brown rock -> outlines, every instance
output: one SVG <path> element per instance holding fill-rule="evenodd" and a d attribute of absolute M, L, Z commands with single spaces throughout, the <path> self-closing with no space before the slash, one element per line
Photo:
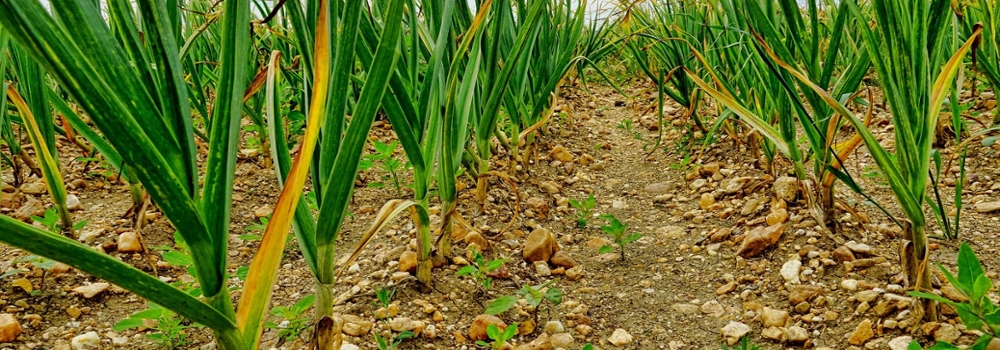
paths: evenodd
<path fill-rule="evenodd" d="M 0 314 L 0 343 L 7 343 L 15 341 L 22 331 L 21 326 L 12 314 Z"/>
<path fill-rule="evenodd" d="M 255 218 L 261 218 L 270 216 L 274 209 L 267 205 L 256 208 L 253 213 Z"/>
<path fill-rule="evenodd" d="M 737 284 L 734 280 L 723 285 L 716 289 L 715 293 L 718 295 L 723 295 L 731 292 L 735 290 Z"/>
<path fill-rule="evenodd" d="M 560 192 L 562 188 L 560 185 L 552 181 L 544 181 L 539 184 L 539 189 L 546 193 L 552 194 L 556 194 Z"/>
<path fill-rule="evenodd" d="M 124 253 L 131 253 L 142 252 L 143 250 L 141 243 L 138 236 L 135 232 L 129 231 L 123 233 L 119 236 L 117 241 L 118 251 Z"/>
<path fill-rule="evenodd" d="M 548 229 L 542 228 L 538 228 L 529 234 L 523 250 L 523 256 L 525 260 L 532 263 L 538 261 L 548 261 L 555 252 L 559 251 L 559 247 L 553 234 Z"/>
<path fill-rule="evenodd" d="M 463 241 L 468 234 L 468 232 L 465 226 L 460 224 L 456 223 L 452 225 L 451 234 L 452 241 Z"/>
<path fill-rule="evenodd" d="M 541 219 L 546 219 L 549 213 L 550 208 L 547 200 L 539 197 L 531 197 L 526 200 L 526 206 L 534 211 L 537 216 Z"/>
<path fill-rule="evenodd" d="M 469 338 L 474 341 L 485 340 L 487 339 L 487 327 L 490 325 L 495 325 L 501 332 L 505 330 L 507 326 L 501 319 L 496 316 L 483 314 L 475 317 L 469 329 Z"/>
<path fill-rule="evenodd" d="M 88 285 L 77 287 L 72 289 L 72 291 L 82 295 L 84 298 L 88 299 L 92 298 L 110 287 L 110 283 L 105 283 L 95 283 Z"/>
<path fill-rule="evenodd" d="M 47 192 L 47 187 L 43 181 L 37 181 L 32 183 L 27 183 L 20 186 L 21 191 L 27 194 L 43 194 Z"/>
<path fill-rule="evenodd" d="M 855 257 L 853 253 L 850 249 L 845 246 L 840 246 L 832 252 L 832 257 L 835 261 L 840 262 L 847 262 L 854 261 Z"/>
<path fill-rule="evenodd" d="M 766 216 L 766 224 L 771 225 L 781 224 L 787 221 L 789 215 L 786 209 L 776 209 Z"/>
<path fill-rule="evenodd" d="M 863 344 L 874 336 L 874 331 L 872 327 L 872 323 L 869 319 L 865 319 L 859 324 L 848 340 L 850 344 L 859 346 Z"/>
<path fill-rule="evenodd" d="M 547 333 L 542 333 L 534 340 L 527 344 L 527 348 L 531 350 L 551 350 L 552 348 L 551 342 Z"/>
<path fill-rule="evenodd" d="M 399 259 L 398 268 L 400 272 L 406 272 L 415 273 L 418 262 L 418 256 L 416 252 L 407 250 L 402 254 Z"/>
<path fill-rule="evenodd" d="M 489 247 L 489 243 L 482 235 L 477 232 L 470 232 L 465 236 L 464 241 L 468 244 L 476 243 L 480 247 L 485 248 Z"/>
<path fill-rule="evenodd" d="M 577 266 L 572 268 L 565 271 L 565 274 L 568 279 L 572 281 L 576 281 L 580 279 L 584 276 L 585 272 L 583 269 L 583 266 Z"/>
<path fill-rule="evenodd" d="M 793 285 L 789 287 L 789 300 L 791 305 L 797 305 L 803 302 L 809 301 L 822 293 L 822 287 L 815 285 Z"/>
<path fill-rule="evenodd" d="M 570 269 L 577 266 L 578 264 L 567 252 L 563 251 L 557 251 L 552 255 L 551 259 L 551 263 L 555 266 L 562 267 L 568 269 Z"/>
<path fill-rule="evenodd" d="M 777 243 L 784 231 L 784 224 L 771 225 L 771 226 L 755 228 L 746 235 L 738 252 L 741 257 L 748 258 L 758 255 L 771 246 Z"/>
<path fill-rule="evenodd" d="M 549 156 L 550 160 L 556 160 L 560 161 L 564 163 L 570 163 L 574 161 L 574 157 L 566 148 L 561 146 L 557 146 L 550 151 Z"/>
<path fill-rule="evenodd" d="M 21 204 L 21 207 L 14 211 L 11 215 L 15 218 L 19 220 L 28 220 L 32 216 L 39 216 L 43 215 L 45 211 L 44 204 L 40 201 L 35 199 L 31 196 L 26 196 L 26 200 Z"/>
<path fill-rule="evenodd" d="M 706 210 L 707 211 L 710 206 L 714 204 L 715 204 L 715 198 L 712 194 L 708 193 L 703 193 L 699 201 L 699 206 L 702 210 Z"/>
<path fill-rule="evenodd" d="M 789 314 L 787 311 L 775 309 L 771 309 L 770 307 L 764 307 L 764 308 L 761 314 L 761 317 L 764 327 L 783 327 L 789 318 Z"/>

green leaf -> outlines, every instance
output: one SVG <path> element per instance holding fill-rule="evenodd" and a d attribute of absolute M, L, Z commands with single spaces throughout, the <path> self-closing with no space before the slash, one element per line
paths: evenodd
<path fill-rule="evenodd" d="M 636 233 L 631 235 L 630 235 L 624 239 L 621 243 L 621 245 L 627 245 L 641 238 L 643 236 L 640 234 Z"/>
<path fill-rule="evenodd" d="M 500 331 L 497 326 L 493 324 L 489 324 L 487 327 L 487 335 L 490 339 L 497 340 L 501 339 L 501 335 Z"/>
<path fill-rule="evenodd" d="M 964 303 L 954 305 L 957 312 L 962 322 L 968 329 L 973 330 L 981 330 L 983 326 L 983 322 L 978 316 L 975 311 L 972 310 L 971 305 Z"/>
<path fill-rule="evenodd" d="M 301 314 L 310 308 L 313 304 L 315 300 L 315 294 L 310 294 L 292 306 L 292 309 L 296 311 L 296 315 Z"/>
<path fill-rule="evenodd" d="M 143 320 L 136 318 L 128 318 L 123 320 L 116 323 L 112 329 L 116 332 L 121 332 L 129 329 L 143 327 Z"/>
<path fill-rule="evenodd" d="M 504 259 L 497 259 L 489 262 L 486 267 L 486 271 L 489 272 L 493 271 L 501 267 L 506 260 Z"/>
<path fill-rule="evenodd" d="M 978 277 L 984 275 L 984 271 L 978 259 L 968 244 L 963 242 L 960 248 L 958 256 L 958 282 L 969 291 L 974 291 L 974 285 Z"/>
<path fill-rule="evenodd" d="M 971 301 L 974 305 L 978 305 L 981 301 L 993 287 L 992 281 L 985 275 L 979 275 L 976 279 L 972 289 L 973 291 Z"/>
<path fill-rule="evenodd" d="M 517 323 L 513 323 L 506 328 L 502 335 L 501 341 L 505 341 L 511 339 L 515 336 L 518 330 L 518 325 Z"/>
<path fill-rule="evenodd" d="M 185 254 L 175 251 L 169 251 L 161 253 L 164 260 L 174 266 L 178 266 L 183 267 L 193 264 L 193 260 L 189 255 Z"/>
<path fill-rule="evenodd" d="M 559 305 L 562 300 L 562 294 L 561 289 L 552 287 L 548 289 L 545 293 L 545 298 L 555 305 Z"/>
<path fill-rule="evenodd" d="M 605 245 L 601 247 L 600 247 L 598 252 L 601 253 L 608 253 L 613 251 L 613 247 L 609 245 Z"/>
<path fill-rule="evenodd" d="M 938 341 L 937 343 L 928 349 L 929 350 L 943 350 L 958 349 L 957 347 L 947 342 Z"/>
<path fill-rule="evenodd" d="M 474 273 L 478 270 L 475 266 L 471 265 L 467 265 L 460 269 L 456 272 L 456 276 L 462 276 L 469 275 Z"/>
<path fill-rule="evenodd" d="M 953 306 L 957 304 L 950 300 L 935 294 L 928 293 L 926 292 L 912 291 L 908 294 L 914 297 L 917 297 L 932 300 L 948 304 Z"/>
<path fill-rule="evenodd" d="M 508 310 L 514 306 L 517 302 L 518 298 L 515 294 L 511 296 L 506 296 L 500 297 L 491 302 L 484 312 L 486 314 L 492 315 L 496 315 L 504 312 Z"/>

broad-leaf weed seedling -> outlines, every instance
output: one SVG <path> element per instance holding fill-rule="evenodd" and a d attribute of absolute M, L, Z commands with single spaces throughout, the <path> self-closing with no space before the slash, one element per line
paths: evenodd
<path fill-rule="evenodd" d="M 248 232 L 258 232 L 262 233 L 266 228 L 269 222 L 269 217 L 259 217 L 259 223 L 252 223 L 244 229 Z M 253 233 L 249 233 L 238 236 L 241 239 L 247 241 L 254 241 L 261 240 L 262 236 L 259 234 Z"/>
<path fill-rule="evenodd" d="M 969 331 L 978 331 L 983 333 L 969 349 L 985 349 L 1000 332 L 1000 309 L 988 295 L 994 286 L 993 282 L 986 274 L 979 260 L 967 243 L 962 243 L 957 257 L 958 273 L 957 277 L 938 263 L 938 267 L 948 280 L 968 301 L 956 302 L 938 295 L 921 291 L 910 291 L 911 296 L 933 300 L 950 306 L 956 310 L 960 319 Z M 938 341 L 931 349 L 958 349 L 957 347 L 949 343 Z M 909 349 L 920 349 L 919 343 L 910 343 Z"/>
<path fill-rule="evenodd" d="M 467 265 L 456 272 L 456 276 L 464 276 L 468 275 L 472 277 L 477 284 L 481 286 L 484 290 L 488 291 L 491 287 L 492 280 L 487 274 L 501 267 L 505 261 L 505 259 L 497 259 L 487 262 L 485 262 L 484 258 L 480 252 L 474 251 L 475 258 L 474 264 Z"/>
<path fill-rule="evenodd" d="M 30 219 L 43 227 L 47 230 L 54 233 L 60 233 L 60 218 L 56 207 L 51 207 L 44 212 L 43 216 L 31 216 Z M 73 225 L 73 230 L 77 231 L 83 228 L 87 224 L 88 220 L 82 220 Z"/>
<path fill-rule="evenodd" d="M 585 228 L 587 224 L 587 220 L 591 215 L 592 210 L 596 205 L 596 199 L 591 193 L 587 198 L 579 200 L 571 199 L 569 201 L 570 206 L 571 206 L 577 210 L 576 217 L 577 226 L 580 228 Z"/>
<path fill-rule="evenodd" d="M 415 333 L 411 331 L 403 331 L 392 338 L 391 343 L 376 332 L 374 336 L 380 350 L 389 350 L 398 349 L 404 340 L 415 337 Z M 376 303 L 384 309 L 388 309 L 395 295 L 395 288 L 390 288 L 382 287 L 376 290 Z M 382 319 L 387 329 L 392 330 L 389 326 L 389 317 Z"/>
<path fill-rule="evenodd" d="M 363 161 L 368 169 L 374 165 L 374 161 L 379 161 L 382 169 L 389 174 L 382 177 L 383 181 L 387 181 L 391 180 L 398 196 L 402 196 L 400 181 L 399 183 L 398 171 L 404 167 L 403 163 L 392 156 L 399 144 L 397 140 L 387 144 L 380 141 L 375 141 L 374 146 L 376 153 L 365 155 Z M 372 182 L 367 186 L 373 188 L 385 188 L 384 184 L 380 182 Z"/>
<path fill-rule="evenodd" d="M 490 324 L 487 328 L 487 335 L 492 341 L 492 343 L 488 343 L 484 341 L 477 341 L 476 344 L 483 347 L 489 347 L 494 350 L 498 350 L 502 348 L 505 343 L 516 335 L 518 323 L 510 324 L 502 333 L 496 325 Z"/>
<path fill-rule="evenodd" d="M 165 348 L 176 349 L 186 346 L 188 344 L 187 335 L 185 331 L 187 328 L 196 327 L 193 325 L 185 325 L 182 318 L 173 312 L 158 305 L 150 303 L 150 308 L 144 311 L 134 314 L 130 317 L 115 324 L 113 328 L 114 332 L 121 332 L 130 329 L 148 327 L 156 331 L 146 335 L 146 338 Z"/>
<path fill-rule="evenodd" d="M 505 296 L 495 299 L 487 308 L 484 313 L 486 314 L 495 315 L 502 313 L 510 309 L 517 303 L 518 299 L 523 297 L 532 308 L 532 315 L 537 324 L 539 307 L 543 302 L 547 300 L 554 306 L 560 305 L 562 298 L 562 293 L 560 289 L 556 287 L 548 287 L 556 280 L 551 280 L 545 283 L 535 286 L 524 285 L 515 295 Z"/>
<path fill-rule="evenodd" d="M 604 245 L 599 250 L 600 253 L 608 253 L 613 251 L 616 245 L 619 249 L 622 261 L 625 261 L 625 247 L 629 244 L 641 238 L 643 236 L 638 233 L 627 234 L 627 225 L 619 221 L 614 215 L 608 214 L 604 214 L 599 217 L 609 222 L 608 225 L 601 226 L 602 230 L 613 238 L 613 242 L 614 246 L 610 245 Z"/>
<path fill-rule="evenodd" d="M 272 329 L 278 329 L 278 337 L 285 342 L 292 341 L 300 336 L 309 326 L 309 316 L 305 314 L 313 304 L 315 300 L 315 295 L 310 294 L 290 307 L 281 306 L 277 306 L 271 309 L 270 313 L 285 320 L 278 324 L 271 322 L 266 322 L 265 327 Z"/>

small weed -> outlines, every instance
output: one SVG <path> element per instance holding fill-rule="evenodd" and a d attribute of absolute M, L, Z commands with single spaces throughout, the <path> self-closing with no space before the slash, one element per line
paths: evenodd
<path fill-rule="evenodd" d="M 34 222 L 40 225 L 50 232 L 58 234 L 60 233 L 60 218 L 56 207 L 51 207 L 44 212 L 43 216 L 31 216 L 30 219 Z M 88 222 L 87 220 L 83 220 L 73 225 L 73 230 L 77 231 L 83 228 Z"/>
<path fill-rule="evenodd" d="M 382 177 L 383 182 L 391 180 L 398 196 L 402 195 L 398 174 L 399 170 L 405 168 L 404 163 L 392 157 L 398 145 L 397 141 L 387 144 L 380 141 L 375 141 L 374 146 L 376 153 L 365 155 L 363 161 L 368 168 L 374 167 L 374 161 L 379 161 L 382 169 L 389 174 Z M 372 182 L 367 186 L 373 188 L 383 188 L 386 186 L 381 182 Z"/>
<path fill-rule="evenodd" d="M 722 345 L 722 350 L 761 350 L 761 347 L 751 342 L 749 336 L 745 336 L 741 339 L 740 343 L 733 347 L 727 347 L 726 345 Z"/>
<path fill-rule="evenodd" d="M 475 254 L 474 264 L 467 265 L 456 272 L 456 276 L 471 276 L 475 281 L 479 285 L 485 290 L 488 291 L 491 287 L 492 280 L 487 274 L 501 267 L 505 261 L 505 259 L 497 259 L 487 262 L 485 262 L 484 258 L 480 252 L 476 251 Z"/>
<path fill-rule="evenodd" d="M 491 344 L 481 340 L 476 342 L 477 345 L 483 347 L 489 347 L 493 350 L 498 350 L 502 348 L 505 343 L 516 335 L 518 323 L 510 324 L 502 333 L 496 325 L 490 324 L 487 328 L 487 336 L 492 340 Z"/>
<path fill-rule="evenodd" d="M 150 304 L 150 308 L 144 311 L 134 314 L 130 317 L 115 324 L 113 328 L 114 332 L 121 332 L 130 329 L 144 327 L 148 327 L 152 324 L 151 328 L 154 332 L 146 335 L 146 338 L 165 348 L 174 349 L 182 348 L 188 344 L 186 329 L 194 326 L 183 323 L 184 319 L 171 311 L 155 304 Z"/>
<path fill-rule="evenodd" d="M 613 251 L 615 246 L 618 246 L 621 256 L 621 260 L 625 261 L 625 247 L 629 244 L 641 238 L 643 236 L 638 233 L 627 234 L 627 225 L 619 221 L 614 215 L 608 214 L 604 214 L 599 217 L 609 222 L 608 225 L 601 226 L 602 230 L 613 238 L 613 246 L 609 244 L 601 247 L 599 250 L 600 253 L 608 253 Z"/>
<path fill-rule="evenodd" d="M 391 342 L 377 333 L 375 333 L 375 338 L 380 350 L 391 350 L 398 349 L 404 340 L 417 336 L 411 331 L 403 331 L 393 337 Z M 377 304 L 386 309 L 388 308 L 395 296 L 395 288 L 390 288 L 382 287 L 376 290 L 376 300 Z M 392 330 L 389 326 L 389 318 L 386 318 L 381 321 L 383 321 L 387 329 Z"/>
<path fill-rule="evenodd" d="M 264 327 L 272 329 L 278 329 L 278 337 L 285 342 L 292 341 L 300 336 L 309 326 L 309 317 L 305 314 L 313 304 L 315 300 L 315 296 L 311 294 L 290 307 L 279 306 L 273 307 L 270 311 L 271 315 L 279 317 L 285 321 L 278 324 L 271 322 L 266 322 Z"/>
<path fill-rule="evenodd" d="M 485 314 L 496 315 L 500 314 L 512 308 L 517 302 L 519 298 L 524 298 L 528 305 L 532 306 L 532 316 L 537 325 L 539 308 L 544 301 L 548 301 L 552 306 L 556 306 L 560 304 L 562 300 L 562 293 L 560 289 L 555 287 L 548 287 L 556 280 L 551 280 L 541 285 L 533 286 L 524 285 L 515 295 L 505 296 L 495 299 L 487 308 L 484 312 Z"/>
<path fill-rule="evenodd" d="M 587 198 L 579 200 L 571 199 L 569 201 L 570 206 L 571 206 L 577 210 L 576 218 L 577 226 L 580 228 L 585 228 L 587 224 L 587 220 L 591 215 L 592 210 L 596 205 L 596 199 L 591 193 Z"/>
<path fill-rule="evenodd" d="M 248 241 L 252 241 L 261 240 L 262 238 L 261 234 L 266 230 L 266 228 L 269 222 L 269 217 L 261 217 L 257 223 L 253 223 L 245 227 L 245 231 L 250 232 L 259 232 L 260 234 L 254 233 L 250 233 L 237 236 L 242 240 Z"/>

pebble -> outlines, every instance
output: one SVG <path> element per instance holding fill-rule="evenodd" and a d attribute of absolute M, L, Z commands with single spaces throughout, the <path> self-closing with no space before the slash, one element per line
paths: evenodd
<path fill-rule="evenodd" d="M 66 198 L 66 203 L 67 209 L 74 211 L 78 211 L 84 209 L 80 200 L 77 196 L 73 194 L 69 194 Z"/>
<path fill-rule="evenodd" d="M 553 348 L 558 348 L 569 349 L 573 347 L 575 340 L 570 333 L 558 333 L 550 336 L 550 342 Z"/>
<path fill-rule="evenodd" d="M 0 314 L 0 343 L 6 343 L 15 341 L 22 331 L 22 329 L 15 317 L 11 314 L 3 313 L 5 314 Z"/>
<path fill-rule="evenodd" d="M 859 287 L 859 281 L 854 279 L 844 279 L 846 280 L 842 280 L 840 286 L 844 289 L 850 291 L 857 291 Z"/>
<path fill-rule="evenodd" d="M 680 303 L 678 304 L 674 304 L 670 307 L 675 311 L 682 314 L 694 314 L 700 311 L 700 307 L 697 305 L 686 303 Z"/>
<path fill-rule="evenodd" d="M 565 271 L 565 275 L 569 280 L 573 281 L 577 281 L 581 279 L 584 275 L 585 273 L 582 265 L 581 265 L 569 269 Z"/>
<path fill-rule="evenodd" d="M 47 192 L 46 184 L 42 181 L 38 181 L 36 182 L 23 184 L 20 187 L 21 192 L 28 194 L 42 194 Z"/>
<path fill-rule="evenodd" d="M 664 194 L 668 193 L 676 187 L 675 183 L 669 182 L 661 182 L 659 183 L 655 183 L 647 185 L 643 188 L 644 192 L 655 194 Z"/>
<path fill-rule="evenodd" d="M 840 246 L 832 252 L 832 257 L 834 261 L 839 262 L 848 262 L 853 261 L 856 259 L 852 251 L 848 247 L 844 246 Z"/>
<path fill-rule="evenodd" d="M 784 263 L 780 271 L 781 276 L 786 282 L 796 284 L 800 283 L 799 272 L 802 266 L 801 261 L 796 258 L 788 261 Z"/>
<path fill-rule="evenodd" d="M 555 252 L 560 251 L 554 235 L 548 229 L 542 228 L 538 228 L 531 232 L 528 237 L 523 250 L 523 256 L 526 261 L 533 263 L 539 261 L 548 261 Z"/>
<path fill-rule="evenodd" d="M 975 207 L 976 212 L 981 213 L 989 213 L 997 211 L 1000 211 L 1000 201 L 995 201 L 991 202 L 981 202 L 976 204 Z"/>
<path fill-rule="evenodd" d="M 788 202 L 792 201 L 796 198 L 799 188 L 797 179 L 793 177 L 780 177 L 775 180 L 772 189 L 775 196 Z"/>
<path fill-rule="evenodd" d="M 794 285 L 789 287 L 789 300 L 792 305 L 796 305 L 802 302 L 808 301 L 822 293 L 822 287 L 815 285 Z"/>
<path fill-rule="evenodd" d="M 725 314 L 725 310 L 723 306 L 719 302 L 715 300 L 710 300 L 705 303 L 700 307 L 700 311 L 705 314 L 715 317 L 720 317 Z"/>
<path fill-rule="evenodd" d="M 888 346 L 890 350 L 907 350 L 909 345 L 914 339 L 910 336 L 900 336 L 895 338 L 894 338 L 888 342 Z"/>
<path fill-rule="evenodd" d="M 561 192 L 562 187 L 556 183 L 552 181 L 544 181 L 539 184 L 539 189 L 547 193 L 552 194 L 556 194 Z"/>
<path fill-rule="evenodd" d="M 712 194 L 708 193 L 703 193 L 699 201 L 699 207 L 703 210 L 707 211 L 711 205 L 712 206 L 716 202 L 715 198 Z"/>
<path fill-rule="evenodd" d="M 269 217 L 273 211 L 273 209 L 269 206 L 263 206 L 256 208 L 253 213 L 256 220 L 257 219 L 267 217 Z"/>
<path fill-rule="evenodd" d="M 101 340 L 98 334 L 94 330 L 86 333 L 76 336 L 71 339 L 71 346 L 73 350 L 77 350 L 94 349 L 100 347 Z"/>
<path fill-rule="evenodd" d="M 475 317 L 469 329 L 469 338 L 474 341 L 484 340 L 488 339 L 486 331 L 488 325 L 494 325 L 502 331 L 508 326 L 497 316 L 484 314 Z"/>
<path fill-rule="evenodd" d="M 809 338 L 809 332 L 805 329 L 801 327 L 797 326 L 793 326 L 785 329 L 784 331 L 784 335 L 787 341 L 794 343 L 801 343 L 807 341 Z"/>
<path fill-rule="evenodd" d="M 844 246 L 854 253 L 869 255 L 872 255 L 873 253 L 871 246 L 862 243 L 858 243 L 854 241 L 849 241 L 844 244 Z"/>
<path fill-rule="evenodd" d="M 745 259 L 758 255 L 778 241 L 784 232 L 784 224 L 778 224 L 769 226 L 756 228 L 749 232 L 745 238 L 737 254 Z"/>
<path fill-rule="evenodd" d="M 550 277 L 552 274 L 551 270 L 549 267 L 547 262 L 543 261 L 535 261 L 534 266 L 536 273 L 539 277 Z"/>
<path fill-rule="evenodd" d="M 131 231 L 127 231 L 119 235 L 117 241 L 118 251 L 124 253 L 132 253 L 143 252 L 142 246 L 140 240 L 138 236 L 135 232 Z"/>
<path fill-rule="evenodd" d="M 689 186 L 690 189 L 694 190 L 698 190 L 703 187 L 707 184 L 707 180 L 698 178 L 700 179 L 698 179 L 694 180 Z"/>
<path fill-rule="evenodd" d="M 764 307 L 761 314 L 761 318 L 764 327 L 783 327 L 789 319 L 789 313 L 786 311 L 777 309 L 773 309 L 769 307 Z"/>
<path fill-rule="evenodd" d="M 872 328 L 872 323 L 870 319 L 865 319 L 860 323 L 859 323 L 854 332 L 849 336 L 848 342 L 852 345 L 862 345 L 874 336 L 874 332 Z"/>
<path fill-rule="evenodd" d="M 561 267 L 568 269 L 574 268 L 578 265 L 577 261 L 570 256 L 566 251 L 561 250 L 554 253 L 550 259 L 550 261 L 554 266 Z"/>
<path fill-rule="evenodd" d="M 956 340 L 961 336 L 961 332 L 954 326 L 948 323 L 942 323 L 938 329 L 934 331 L 933 335 L 935 340 L 939 342 L 955 343 Z"/>
<path fill-rule="evenodd" d="M 110 284 L 101 282 L 102 283 L 94 283 L 89 285 L 81 286 L 72 289 L 72 291 L 82 295 L 84 298 L 89 299 L 94 297 L 100 293 L 106 290 L 110 287 Z"/>
<path fill-rule="evenodd" d="M 725 339 L 726 343 L 731 346 L 736 344 L 744 336 L 750 332 L 751 328 L 747 325 L 743 323 L 735 321 L 729 321 L 729 323 L 721 329 L 721 334 Z"/>
<path fill-rule="evenodd" d="M 612 334 L 608 339 L 608 342 L 616 346 L 620 347 L 629 344 L 633 341 L 633 337 L 626 331 L 624 329 L 618 328 Z"/>

